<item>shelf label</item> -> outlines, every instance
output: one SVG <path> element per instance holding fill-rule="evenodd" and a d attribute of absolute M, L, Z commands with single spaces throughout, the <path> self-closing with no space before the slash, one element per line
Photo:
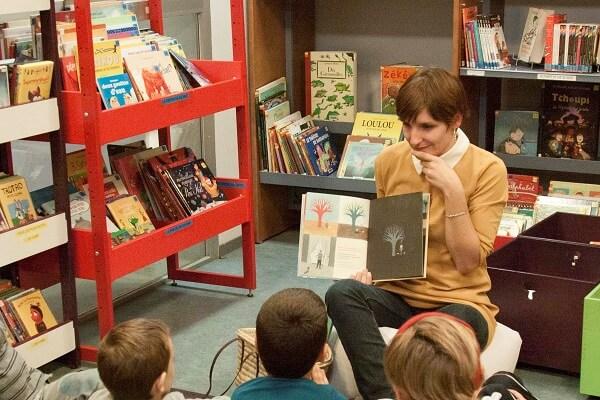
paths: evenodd
<path fill-rule="evenodd" d="M 185 92 L 179 94 L 165 98 L 164 97 L 161 101 L 162 104 L 166 105 L 178 102 L 187 100 L 189 98 L 189 94 Z"/>
<path fill-rule="evenodd" d="M 540 80 L 566 81 L 571 81 L 573 82 L 577 80 L 577 76 L 573 74 L 560 74 L 542 73 L 538 73 L 537 75 L 537 79 Z"/>
<path fill-rule="evenodd" d="M 193 223 L 192 219 L 181 223 L 170 228 L 165 231 L 165 235 L 171 235 L 179 232 L 190 227 Z"/>
<path fill-rule="evenodd" d="M 481 77 L 485 76 L 485 72 L 484 70 L 480 70 L 468 69 L 466 71 L 466 75 L 469 76 L 476 76 Z"/>
<path fill-rule="evenodd" d="M 35 224 L 29 227 L 24 227 L 17 230 L 15 234 L 17 238 L 18 238 L 25 243 L 35 240 L 39 239 L 41 232 L 45 230 L 49 225 L 45 222 L 41 223 Z"/>
<path fill-rule="evenodd" d="M 226 188 L 231 188 L 246 189 L 246 184 L 242 182 L 226 182 L 218 181 L 218 185 L 221 187 Z"/>

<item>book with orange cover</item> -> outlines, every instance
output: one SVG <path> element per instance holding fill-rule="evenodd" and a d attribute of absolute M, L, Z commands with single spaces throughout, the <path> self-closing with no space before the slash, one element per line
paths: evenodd
<path fill-rule="evenodd" d="M 9 300 L 12 308 L 26 332 L 28 336 L 34 336 L 51 328 L 58 324 L 54 316 L 40 290 L 38 289 L 25 294 L 13 300 Z"/>

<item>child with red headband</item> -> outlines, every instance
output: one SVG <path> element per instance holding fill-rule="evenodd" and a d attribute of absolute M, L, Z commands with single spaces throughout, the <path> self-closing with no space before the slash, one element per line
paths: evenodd
<path fill-rule="evenodd" d="M 471 327 L 463 321 L 447 314 L 436 312 L 427 312 L 416 315 L 401 326 L 397 334 L 386 350 L 384 364 L 386 375 L 393 388 L 397 400 L 471 400 L 475 399 L 488 400 L 536 400 L 516 376 L 508 372 L 499 372 L 484 382 L 480 359 L 480 348 Z"/>

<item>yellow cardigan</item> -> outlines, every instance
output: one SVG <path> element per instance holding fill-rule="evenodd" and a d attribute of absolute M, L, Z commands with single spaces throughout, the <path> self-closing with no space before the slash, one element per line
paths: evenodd
<path fill-rule="evenodd" d="M 467 200 L 470 217 L 480 239 L 480 267 L 463 276 L 456 268 L 445 242 L 445 207 L 442 193 L 427 182 L 423 175 L 417 173 L 411 157 L 411 150 L 407 142 L 402 142 L 385 149 L 375 161 L 375 177 L 378 197 L 414 192 L 430 192 L 431 198 L 427 263 L 427 278 L 383 283 L 379 287 L 400 294 L 412 307 L 425 308 L 435 308 L 454 303 L 470 305 L 482 313 L 488 324 L 488 344 L 493 337 L 495 329 L 495 316 L 498 312 L 498 307 L 491 303 L 487 295 L 491 287 L 490 279 L 487 271 L 486 258 L 491 252 L 503 209 L 507 199 L 507 173 L 505 165 L 498 157 L 470 143 L 463 156 L 453 168 L 462 182 Z"/>

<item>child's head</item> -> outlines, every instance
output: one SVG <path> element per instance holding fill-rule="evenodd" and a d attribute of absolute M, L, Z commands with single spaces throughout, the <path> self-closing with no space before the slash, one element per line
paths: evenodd
<path fill-rule="evenodd" d="M 169 328 L 161 321 L 141 318 L 127 321 L 114 326 L 102 340 L 99 347 L 97 363 L 100 376 L 104 384 L 111 394 L 114 400 L 138 400 L 159 399 L 171 389 L 174 371 L 173 348 Z"/>
<path fill-rule="evenodd" d="M 325 305 L 321 298 L 311 290 L 298 288 L 290 288 L 281 291 L 271 296 L 262 306 L 257 316 L 256 323 L 257 347 L 260 358 L 265 368 L 270 375 L 283 378 L 300 378 L 306 375 L 322 355 L 327 336 L 327 317 Z"/>
<path fill-rule="evenodd" d="M 395 391 L 398 400 L 435 400 L 439 399 L 458 400 L 471 400 L 482 383 L 479 346 L 473 331 L 466 323 L 448 315 L 437 313 L 423 313 L 412 318 L 403 325 L 386 350 L 384 364 L 386 374 Z"/>

